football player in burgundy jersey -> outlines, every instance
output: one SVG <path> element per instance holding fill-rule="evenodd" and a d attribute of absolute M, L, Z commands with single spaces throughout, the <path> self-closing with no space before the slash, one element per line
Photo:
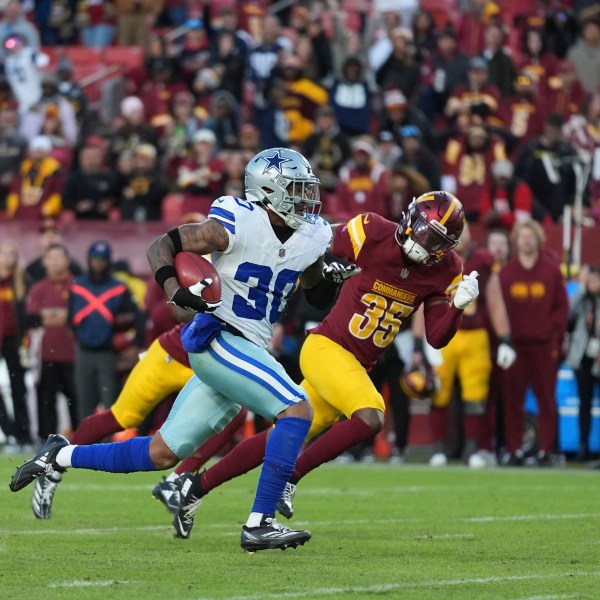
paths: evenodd
<path fill-rule="evenodd" d="M 368 376 L 368 372 L 402 327 L 407 317 L 424 303 L 427 340 L 436 348 L 444 347 L 455 334 L 461 321 L 463 311 L 478 295 L 477 272 L 462 277 L 462 261 L 452 249 L 457 245 L 464 226 L 464 213 L 460 201 L 448 192 L 437 191 L 426 193 L 413 201 L 399 224 L 372 213 L 361 214 L 337 229 L 332 244 L 332 253 L 355 263 L 348 268 L 335 263 L 324 267 L 324 277 L 340 284 L 346 282 L 331 313 L 306 339 L 300 355 L 300 365 L 305 378 L 301 385 L 307 392 L 314 411 L 313 423 L 308 436 L 309 444 L 299 457 L 295 469 L 279 503 L 278 510 L 289 519 L 293 513 L 292 501 L 298 481 L 311 470 L 336 457 L 347 449 L 372 437 L 383 427 L 385 406 L 384 400 Z M 268 430 L 240 442 L 221 462 L 198 475 L 202 495 L 222 483 L 255 467 L 262 461 Z M 328 428 L 313 444 L 309 441 Z M 449 292 L 455 288 L 456 292 L 453 299 Z M 338 423 L 342 415 L 348 418 Z"/>

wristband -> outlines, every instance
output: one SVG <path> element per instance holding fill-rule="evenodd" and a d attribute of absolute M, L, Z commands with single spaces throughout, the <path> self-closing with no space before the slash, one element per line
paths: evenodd
<path fill-rule="evenodd" d="M 423 338 L 419 337 L 415 337 L 414 339 L 413 346 L 413 352 L 423 354 L 424 352 L 424 343 Z"/>
<path fill-rule="evenodd" d="M 507 334 L 507 335 L 500 337 L 499 340 L 500 344 L 506 344 L 510 346 L 512 346 L 512 338 L 510 334 Z"/>
<path fill-rule="evenodd" d="M 163 290 L 164 288 L 164 284 L 169 278 L 173 277 L 177 278 L 177 273 L 175 267 L 172 265 L 164 265 L 157 270 L 155 274 L 155 280 Z"/>

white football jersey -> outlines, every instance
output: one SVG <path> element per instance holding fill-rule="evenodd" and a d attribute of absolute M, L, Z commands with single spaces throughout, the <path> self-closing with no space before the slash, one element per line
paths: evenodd
<path fill-rule="evenodd" d="M 213 253 L 211 259 L 221 278 L 222 290 L 222 304 L 214 314 L 240 331 L 246 338 L 262 347 L 266 347 L 272 335 L 273 328 L 296 286 L 299 276 L 321 256 L 325 253 L 331 241 L 332 232 L 328 223 L 318 216 L 314 223 L 303 222 L 284 244 L 276 237 L 266 211 L 256 204 L 233 196 L 223 196 L 214 201 L 207 217 L 217 220 L 227 230 L 230 242 L 226 251 Z"/>
<path fill-rule="evenodd" d="M 42 87 L 41 83 L 42 77 L 41 69 L 47 65 L 49 61 L 47 55 L 41 53 L 34 48 L 24 46 L 18 54 L 9 54 L 6 59 L 5 64 L 5 73 L 14 95 L 19 105 L 19 111 L 23 113 L 39 102 L 42 96 Z"/>

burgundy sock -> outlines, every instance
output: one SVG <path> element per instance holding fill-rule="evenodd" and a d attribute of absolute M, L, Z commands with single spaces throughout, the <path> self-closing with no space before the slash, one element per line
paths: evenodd
<path fill-rule="evenodd" d="M 107 436 L 118 432 L 123 431 L 123 427 L 118 423 L 111 410 L 109 409 L 91 415 L 82 421 L 70 438 L 70 443 L 74 445 L 88 445 L 99 442 Z"/>
<path fill-rule="evenodd" d="M 175 470 L 175 473 L 179 475 L 185 472 L 192 472 L 196 471 L 223 448 L 227 444 L 229 443 L 240 427 L 244 424 L 247 414 L 247 409 L 243 408 L 224 429 L 210 438 L 200 446 L 189 456 L 182 461 Z"/>
<path fill-rule="evenodd" d="M 271 429 L 267 429 L 242 441 L 229 453 L 214 465 L 199 475 L 199 479 L 202 491 L 205 494 L 227 481 L 245 473 L 260 465 L 264 459 L 266 446 L 267 436 Z"/>
<path fill-rule="evenodd" d="M 430 410 L 430 415 L 429 419 L 432 437 L 434 442 L 442 442 L 446 437 L 448 418 L 448 412 L 447 407 L 438 407 L 432 406 Z"/>
<path fill-rule="evenodd" d="M 479 445 L 482 435 L 483 429 L 482 429 L 484 421 L 483 420 L 483 415 L 464 415 L 463 418 L 464 436 L 466 440 L 475 440 Z"/>
<path fill-rule="evenodd" d="M 350 448 L 373 437 L 376 433 L 362 419 L 355 417 L 336 424 L 303 451 L 298 458 L 295 469 L 290 479 L 291 483 L 296 483 L 305 475 L 317 467 L 335 458 Z"/>

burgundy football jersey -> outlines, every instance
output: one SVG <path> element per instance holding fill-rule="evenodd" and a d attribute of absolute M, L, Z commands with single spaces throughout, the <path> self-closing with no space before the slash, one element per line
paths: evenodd
<path fill-rule="evenodd" d="M 326 318 L 313 332 L 327 337 L 352 353 L 363 366 L 368 367 L 373 365 L 403 327 L 409 315 L 423 302 L 439 301 L 450 302 L 449 290 L 460 281 L 462 272 L 462 260 L 453 250 L 439 262 L 429 266 L 415 264 L 406 259 L 394 235 L 398 225 L 374 213 L 365 213 L 356 217 L 337 229 L 331 250 L 335 255 L 345 258 L 361 267 L 362 272 L 345 282 L 335 306 Z"/>
<path fill-rule="evenodd" d="M 180 323 L 173 328 L 159 336 L 158 341 L 161 346 L 167 353 L 170 357 L 187 367 L 190 367 L 188 355 L 183 346 L 181 340 L 181 331 L 186 323 Z"/>

